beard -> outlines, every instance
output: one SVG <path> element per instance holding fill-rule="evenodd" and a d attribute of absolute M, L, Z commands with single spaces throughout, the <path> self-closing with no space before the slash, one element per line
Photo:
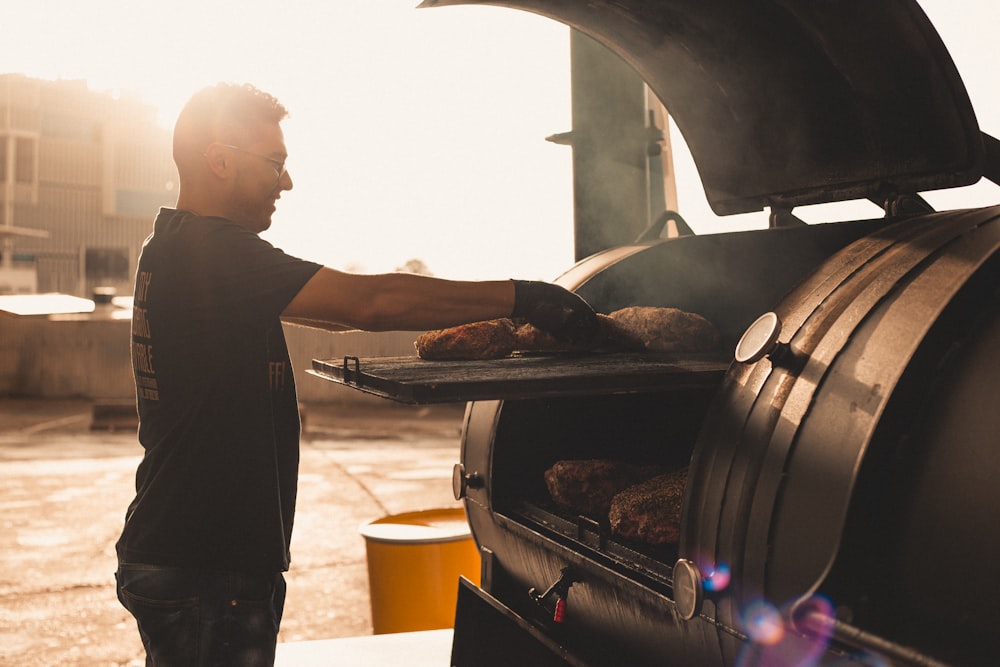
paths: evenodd
<path fill-rule="evenodd" d="M 259 195 L 259 185 L 255 192 L 236 186 L 232 195 L 229 209 L 235 213 L 233 221 L 258 234 L 270 228 L 275 205 L 275 199 L 272 191 L 263 196 Z"/>

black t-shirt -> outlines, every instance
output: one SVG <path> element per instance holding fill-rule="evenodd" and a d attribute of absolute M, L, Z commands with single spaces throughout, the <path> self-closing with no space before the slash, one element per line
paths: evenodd
<path fill-rule="evenodd" d="M 178 566 L 225 572 L 274 573 L 287 570 L 296 496 L 300 427 L 293 375 L 279 314 L 321 265 L 287 255 L 253 233 L 228 220 L 162 208 L 142 251 L 137 268 L 132 329 L 132 354 L 139 418 L 139 440 L 146 451 L 136 473 L 136 489 L 117 548 L 122 562 Z"/>

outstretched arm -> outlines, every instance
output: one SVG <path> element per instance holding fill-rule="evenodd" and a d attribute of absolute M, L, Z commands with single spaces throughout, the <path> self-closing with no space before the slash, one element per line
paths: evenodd
<path fill-rule="evenodd" d="M 347 273 L 324 267 L 311 278 L 282 313 L 282 320 L 330 330 L 361 329 L 371 331 L 439 329 L 472 322 L 508 317 L 522 318 L 559 338 L 574 341 L 587 341 L 598 334 L 599 326 L 595 312 L 583 299 L 561 287 L 549 283 L 525 281 L 456 281 L 402 273 L 370 275 Z"/>
<path fill-rule="evenodd" d="M 324 267 L 311 278 L 281 314 L 283 320 L 325 328 L 358 329 L 372 331 L 437 329 L 475 321 L 507 317 L 514 309 L 514 287 L 512 281 L 454 281 L 403 273 L 368 275 L 347 273 Z"/>

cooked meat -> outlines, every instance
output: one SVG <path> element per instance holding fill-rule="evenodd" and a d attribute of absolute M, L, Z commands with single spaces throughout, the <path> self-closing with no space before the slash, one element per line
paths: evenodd
<path fill-rule="evenodd" d="M 514 324 L 508 319 L 496 319 L 426 332 L 420 335 L 414 343 L 419 358 L 431 360 L 466 360 L 495 359 L 509 356 L 515 348 Z"/>
<path fill-rule="evenodd" d="M 515 349 L 519 351 L 546 351 L 551 352 L 593 349 L 600 341 L 599 339 L 588 343 L 576 344 L 558 340 L 553 336 L 529 323 L 525 323 L 515 328 Z"/>
<path fill-rule="evenodd" d="M 515 348 L 522 351 L 549 350 L 559 349 L 559 342 L 556 338 L 549 334 L 528 323 L 525 323 L 515 328 Z"/>
<path fill-rule="evenodd" d="M 417 338 L 415 345 L 419 357 L 429 360 L 468 360 L 505 358 L 516 350 L 531 351 L 559 351 L 575 349 L 588 349 L 594 346 L 576 346 L 558 341 L 555 337 L 528 323 L 518 325 L 510 319 L 504 318 L 479 322 L 426 332 Z M 611 322 L 606 316 L 601 315 L 604 321 Z"/>
<path fill-rule="evenodd" d="M 609 518 L 612 535 L 652 545 L 679 542 L 682 500 L 687 476 L 687 469 L 662 474 L 630 487 L 615 495 L 610 505 Z"/>
<path fill-rule="evenodd" d="M 546 486 L 554 503 L 564 509 L 603 520 L 608 514 L 612 499 L 618 493 L 627 488 L 662 472 L 662 468 L 654 466 L 640 466 L 612 460 L 591 459 L 589 460 L 563 460 L 555 462 L 544 474 Z"/>
<path fill-rule="evenodd" d="M 717 348 L 719 341 L 718 331 L 709 321 L 699 315 L 674 308 L 642 307 L 622 308 L 608 315 L 597 315 L 602 327 L 598 338 L 585 344 L 571 344 L 560 341 L 530 324 L 517 324 L 506 318 L 473 323 L 424 333 L 417 338 L 415 345 L 419 357 L 428 360 L 470 360 L 497 359 L 509 356 L 516 350 L 533 351 L 642 350 L 681 352 L 709 351 Z"/>
<path fill-rule="evenodd" d="M 694 352 L 715 350 L 719 344 L 719 333 L 713 324 L 700 315 L 673 308 L 635 306 L 613 311 L 608 317 L 619 325 L 629 336 L 639 340 L 645 349 L 658 351 L 679 352 Z"/>
<path fill-rule="evenodd" d="M 617 350 L 639 350 L 644 349 L 642 342 L 625 329 L 617 322 L 606 315 L 598 313 L 597 315 L 600 326 L 599 334 L 594 340 L 579 344 L 572 344 L 560 341 L 554 337 L 530 324 L 523 324 L 517 327 L 515 332 L 516 340 L 516 349 L 523 351 L 580 351 L 596 349 Z"/>
<path fill-rule="evenodd" d="M 616 319 L 610 315 L 598 315 L 601 326 L 602 347 L 612 350 L 627 351 L 648 349 L 641 336 L 627 326 L 628 321 Z"/>

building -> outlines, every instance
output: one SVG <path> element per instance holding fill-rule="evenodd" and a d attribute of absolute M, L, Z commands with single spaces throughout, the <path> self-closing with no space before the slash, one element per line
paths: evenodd
<path fill-rule="evenodd" d="M 99 288 L 112 288 L 120 294 L 132 294 L 132 279 L 142 242 L 151 230 L 153 216 L 159 206 L 174 204 L 178 178 L 171 158 L 169 130 L 157 124 L 156 109 L 135 99 L 90 90 L 84 81 L 45 81 L 14 73 L 0 75 L 0 240 L 4 244 L 0 266 L 0 293 L 58 292 L 89 297 Z"/>

